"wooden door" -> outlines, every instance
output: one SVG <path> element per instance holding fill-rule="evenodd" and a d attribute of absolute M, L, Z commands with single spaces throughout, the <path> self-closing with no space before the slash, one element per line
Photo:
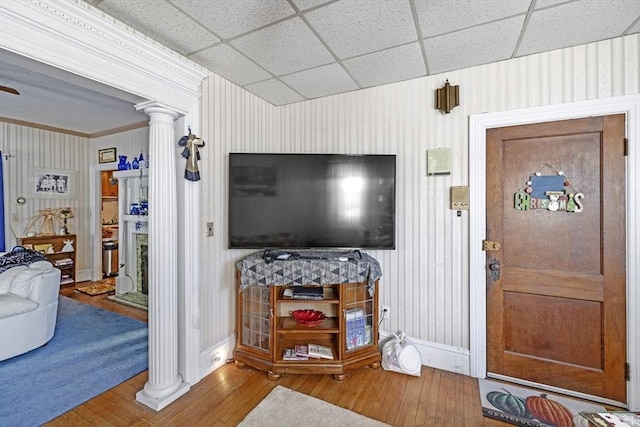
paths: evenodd
<path fill-rule="evenodd" d="M 487 252 L 487 329 L 488 372 L 602 397 L 626 403 L 626 379 L 625 206 L 624 115 L 607 116 L 492 129 L 487 132 L 487 240 L 500 243 L 500 249 Z"/>

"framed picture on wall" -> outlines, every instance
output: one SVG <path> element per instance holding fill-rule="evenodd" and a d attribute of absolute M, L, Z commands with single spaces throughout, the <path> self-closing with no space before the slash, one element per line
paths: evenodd
<path fill-rule="evenodd" d="M 28 190 L 29 194 L 32 198 L 53 199 L 76 199 L 76 188 L 77 184 L 76 177 L 76 170 L 28 167 Z"/>
<path fill-rule="evenodd" d="M 103 149 L 98 150 L 99 159 L 99 163 L 106 163 L 115 162 L 116 160 L 116 149 L 114 146 L 113 148 Z"/>

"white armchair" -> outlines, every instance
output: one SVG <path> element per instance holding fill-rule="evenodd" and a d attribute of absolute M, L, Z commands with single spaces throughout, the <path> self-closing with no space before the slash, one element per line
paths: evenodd
<path fill-rule="evenodd" d="M 56 268 L 48 261 L 36 261 L 27 266 L 23 265 L 14 266 L 0 274 L 0 361 L 19 355 L 44 345 L 53 337 L 57 318 L 58 297 L 60 282 L 60 270 Z"/>

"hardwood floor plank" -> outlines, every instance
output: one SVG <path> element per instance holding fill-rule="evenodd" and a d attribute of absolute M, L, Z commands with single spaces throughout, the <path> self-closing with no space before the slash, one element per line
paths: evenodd
<path fill-rule="evenodd" d="M 423 368 L 420 377 L 415 377 L 407 378 L 407 385 L 404 397 L 402 399 L 394 425 L 403 426 L 411 426 L 415 424 L 416 415 L 419 407 L 421 394 L 427 370 Z"/>
<path fill-rule="evenodd" d="M 331 375 L 284 375 L 277 381 L 269 380 L 266 373 L 247 367 L 241 369 L 231 362 L 223 366 L 192 386 L 188 393 L 158 413 L 135 400 L 136 393 L 144 387 L 148 378 L 148 372 L 141 373 L 49 422 L 45 426 L 186 426 L 190 427 L 235 426 L 278 384 L 392 425 L 411 426 L 458 427 L 463 426 L 504 427 L 510 424 L 482 417 L 479 392 L 476 379 L 423 366 L 420 378 L 380 369 L 362 368 L 348 374 L 344 382 L 336 382 Z M 125 306 L 106 299 L 107 295 L 89 296 L 76 291 L 73 287 L 61 289 L 62 294 L 74 299 L 147 322 L 146 311 Z"/>

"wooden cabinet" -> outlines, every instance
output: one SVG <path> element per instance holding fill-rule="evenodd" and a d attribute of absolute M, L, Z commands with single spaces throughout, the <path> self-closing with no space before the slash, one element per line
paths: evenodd
<path fill-rule="evenodd" d="M 293 286 L 275 286 L 251 285 L 241 290 L 241 271 L 238 269 L 236 278 L 239 291 L 237 299 L 237 345 L 234 357 L 238 366 L 248 365 L 266 371 L 271 379 L 278 379 L 283 374 L 332 374 L 336 380 L 343 381 L 347 372 L 364 366 L 379 367 L 381 355 L 378 349 L 378 280 L 372 288 L 367 282 L 322 285 L 323 300 L 294 299 L 291 295 Z M 304 360 L 284 360 L 285 351 L 299 345 L 315 344 L 330 348 L 333 354 L 333 359 L 311 358 Z M 327 317 L 318 326 L 307 326 L 297 323 L 291 316 L 291 312 L 300 309 L 311 309 L 323 312 Z"/>
<path fill-rule="evenodd" d="M 23 237 L 18 240 L 19 244 L 43 253 L 47 259 L 56 267 L 61 270 L 61 285 L 70 285 L 75 283 L 76 277 L 76 235 L 72 234 L 66 235 L 44 235 L 33 237 Z"/>
<path fill-rule="evenodd" d="M 101 183 L 102 197 L 107 198 L 112 198 L 112 197 L 117 199 L 118 195 L 118 182 L 113 176 L 113 171 L 101 171 Z"/>

